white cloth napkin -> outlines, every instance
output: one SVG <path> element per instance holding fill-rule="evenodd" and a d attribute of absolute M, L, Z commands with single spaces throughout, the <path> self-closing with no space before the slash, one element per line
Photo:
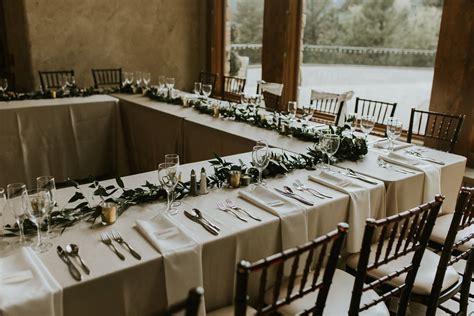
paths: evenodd
<path fill-rule="evenodd" d="M 280 218 L 281 222 L 281 237 L 283 250 L 300 245 L 308 241 L 307 222 L 306 212 L 303 208 L 289 201 L 280 195 L 262 186 L 257 186 L 253 191 L 247 190 L 239 190 L 238 195 L 242 198 L 272 214 Z"/>
<path fill-rule="evenodd" d="M 0 258 L 0 314 L 3 316 L 34 316 L 38 315 L 59 316 L 63 316 L 62 288 L 50 273 L 33 250 L 30 248 L 23 247 L 7 257 Z"/>
<path fill-rule="evenodd" d="M 377 210 L 372 210 L 370 194 L 370 189 L 354 182 L 341 175 L 329 173 L 323 170 L 319 175 L 309 175 L 308 178 L 313 181 L 350 195 L 349 218 L 348 216 L 349 229 L 347 241 L 347 252 L 352 253 L 359 252 L 363 238 L 363 234 L 365 227 L 365 220 L 377 214 Z"/>
<path fill-rule="evenodd" d="M 136 222 L 138 231 L 163 255 L 167 298 L 168 305 L 176 303 L 186 298 L 190 289 L 199 286 L 203 286 L 202 269 L 202 247 L 182 230 L 179 226 L 175 224 L 165 215 L 159 215 L 150 220 L 137 220 Z M 200 309 L 200 315 L 205 315 L 205 305 L 203 299 Z"/>
<path fill-rule="evenodd" d="M 410 158 L 400 154 L 392 152 L 387 155 L 381 155 L 380 158 L 388 162 L 408 168 L 424 172 L 425 176 L 424 180 L 423 197 L 423 203 L 425 203 L 433 200 L 436 194 L 441 194 L 440 169 L 435 166 L 428 163 L 423 162 L 419 160 Z"/>
<path fill-rule="evenodd" d="M 380 140 L 378 141 L 374 141 L 372 144 L 374 148 L 387 149 L 389 148 L 389 140 Z M 395 140 L 393 143 L 394 150 L 398 150 L 410 147 L 411 146 L 413 146 L 413 144 L 408 143 Z"/>

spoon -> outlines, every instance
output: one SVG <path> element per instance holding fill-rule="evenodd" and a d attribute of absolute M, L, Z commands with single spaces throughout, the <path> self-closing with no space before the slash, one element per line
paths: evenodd
<path fill-rule="evenodd" d="M 90 270 L 82 259 L 79 254 L 79 247 L 75 244 L 68 244 L 66 247 L 66 251 L 70 256 L 74 256 L 78 258 L 85 273 L 89 275 L 90 274 Z"/>
<path fill-rule="evenodd" d="M 192 209 L 197 217 L 202 220 L 206 222 L 212 227 L 217 230 L 220 231 L 220 228 L 216 225 L 212 223 L 205 218 L 203 217 L 202 213 L 199 209 L 195 208 Z"/>

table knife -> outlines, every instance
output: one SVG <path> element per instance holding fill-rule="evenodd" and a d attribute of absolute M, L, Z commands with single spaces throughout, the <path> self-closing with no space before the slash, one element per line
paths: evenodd
<path fill-rule="evenodd" d="M 186 211 L 184 211 L 185 216 L 191 220 L 199 224 L 204 228 L 210 233 L 217 236 L 220 233 L 212 227 L 208 225 L 199 219 L 195 216 Z"/>
<path fill-rule="evenodd" d="M 71 261 L 64 250 L 61 246 L 57 246 L 57 253 L 58 255 L 67 266 L 68 266 L 70 274 L 72 275 L 72 277 L 78 281 L 80 281 L 82 280 L 82 276 L 80 272 L 76 267 Z"/>

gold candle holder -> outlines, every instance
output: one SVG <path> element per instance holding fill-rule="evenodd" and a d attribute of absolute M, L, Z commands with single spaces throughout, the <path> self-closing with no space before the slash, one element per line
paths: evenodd
<path fill-rule="evenodd" d="M 189 105 L 187 97 L 184 97 L 183 95 L 182 100 L 182 104 L 184 107 L 188 107 Z"/>
<path fill-rule="evenodd" d="M 56 91 L 54 90 L 52 90 L 51 93 L 52 98 L 55 99 L 56 97 Z"/>
<path fill-rule="evenodd" d="M 214 118 L 218 118 L 219 116 L 219 114 L 220 110 L 218 105 L 214 104 L 213 107 L 213 116 Z"/>
<path fill-rule="evenodd" d="M 230 183 L 231 187 L 236 188 L 240 187 L 241 175 L 241 171 L 239 170 L 230 170 Z"/>
<path fill-rule="evenodd" d="M 115 223 L 117 218 L 117 204 L 113 202 L 103 202 L 101 205 L 101 211 L 102 225 L 111 225 Z"/>

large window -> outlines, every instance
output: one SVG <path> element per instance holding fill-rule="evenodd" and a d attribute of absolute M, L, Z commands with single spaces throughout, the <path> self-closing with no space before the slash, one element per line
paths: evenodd
<path fill-rule="evenodd" d="M 309 102 L 311 89 L 340 93 L 353 90 L 357 97 L 399 103 L 396 114 L 407 127 L 411 106 L 428 110 L 433 77 L 435 56 L 439 32 L 442 9 L 442 0 L 307 0 L 304 14 L 303 51 L 299 97 L 300 102 Z M 348 103 L 348 111 L 354 111 L 355 98 Z"/>

